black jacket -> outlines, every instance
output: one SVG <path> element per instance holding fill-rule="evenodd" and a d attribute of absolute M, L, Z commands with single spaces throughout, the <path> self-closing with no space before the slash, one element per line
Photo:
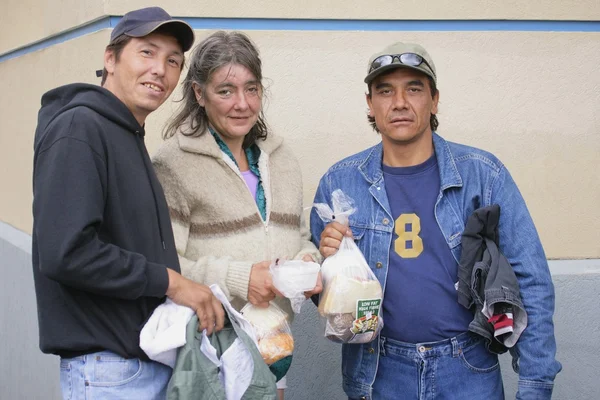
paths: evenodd
<path fill-rule="evenodd" d="M 489 351 L 500 354 L 514 346 L 527 325 L 527 315 L 522 303 L 518 281 L 511 264 L 499 249 L 499 236 L 500 208 L 498 204 L 493 205 L 475 210 L 468 219 L 461 240 L 462 252 L 458 272 L 458 300 L 460 304 L 474 312 L 474 319 L 469 326 L 469 330 L 486 338 L 486 345 Z M 514 329 L 512 333 L 498 337 L 494 336 L 494 326 L 487 320 L 493 315 L 505 313 L 507 309 L 512 313 L 514 322 Z"/>
<path fill-rule="evenodd" d="M 109 91 L 98 86 L 83 84 L 72 84 L 49 91 L 42 98 L 34 144 L 32 261 L 38 308 L 40 347 L 43 352 L 69 357 L 108 349 L 126 358 L 148 358 L 139 347 L 139 332 L 155 308 L 163 301 L 168 285 L 167 267 L 179 272 L 180 268 L 174 242 L 167 205 L 162 188 L 156 177 L 144 143 L 144 131 L 127 107 Z"/>

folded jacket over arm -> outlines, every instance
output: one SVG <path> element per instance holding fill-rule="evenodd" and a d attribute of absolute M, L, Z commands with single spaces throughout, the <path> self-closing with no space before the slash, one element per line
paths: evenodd
<path fill-rule="evenodd" d="M 475 210 L 468 220 L 462 236 L 462 251 L 458 273 L 459 282 L 458 287 L 458 300 L 461 305 L 474 311 L 474 319 L 469 326 L 469 330 L 486 338 L 488 350 L 497 353 L 503 353 L 515 345 L 521 334 L 527 325 L 527 315 L 521 299 L 518 281 L 510 263 L 507 259 L 499 250 L 499 239 L 498 228 L 500 216 L 500 207 L 495 204 L 490 206 Z M 502 238 L 507 241 L 511 238 Z"/>

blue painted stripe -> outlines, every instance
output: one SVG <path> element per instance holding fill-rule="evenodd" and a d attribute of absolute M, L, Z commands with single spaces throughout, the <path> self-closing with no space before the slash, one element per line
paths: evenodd
<path fill-rule="evenodd" d="M 325 19 L 278 19 L 244 18 L 237 19 L 231 18 L 182 18 L 195 29 L 270 30 L 328 31 L 548 31 L 571 32 L 600 32 L 600 21 L 548 21 L 526 20 L 347 20 Z"/>
<path fill-rule="evenodd" d="M 209 29 L 244 30 L 316 31 L 419 31 L 428 32 L 451 31 L 522 31 L 545 32 L 600 32 L 600 21 L 514 20 L 347 20 L 325 19 L 282 19 L 260 18 L 218 18 L 184 17 L 179 19 L 184 20 L 197 30 Z M 20 56 L 104 29 L 114 27 L 122 17 L 116 16 L 110 16 L 44 39 L 34 43 L 12 50 L 0 55 L 0 62 Z"/>

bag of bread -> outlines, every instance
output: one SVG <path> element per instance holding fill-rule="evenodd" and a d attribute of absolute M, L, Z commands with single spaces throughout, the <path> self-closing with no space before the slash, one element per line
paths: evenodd
<path fill-rule="evenodd" d="M 290 326 L 287 321 L 288 314 L 275 304 L 271 302 L 267 308 L 261 308 L 248 303 L 240 311 L 243 316 L 254 328 L 258 344 L 259 351 L 267 365 L 269 365 L 271 371 L 275 376 L 278 382 L 287 372 L 291 364 L 294 342 L 292 335 Z"/>
<path fill-rule="evenodd" d="M 332 341 L 344 343 L 366 343 L 375 339 L 383 327 L 383 321 L 380 314 L 383 295 L 381 285 L 367 263 L 362 253 L 352 238 L 344 237 L 337 252 L 324 260 L 321 269 L 323 284 L 323 290 L 320 296 L 318 309 L 321 316 L 325 317 L 325 336 Z M 355 212 L 352 199 L 345 195 L 341 190 L 337 189 L 332 194 L 333 209 L 324 203 L 314 204 L 315 209 L 322 220 L 327 223 L 335 221 L 348 226 L 349 216 Z"/>

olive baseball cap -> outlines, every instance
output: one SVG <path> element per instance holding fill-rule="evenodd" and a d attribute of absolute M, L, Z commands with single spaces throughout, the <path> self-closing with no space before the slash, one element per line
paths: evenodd
<path fill-rule="evenodd" d="M 386 47 L 382 50 L 372 55 L 369 60 L 368 67 L 368 74 L 363 81 L 369 85 L 378 75 L 396 68 L 410 68 L 421 72 L 429 76 L 437 85 L 437 80 L 435 66 L 431 57 L 427 51 L 421 46 L 417 44 L 397 42 Z"/>

